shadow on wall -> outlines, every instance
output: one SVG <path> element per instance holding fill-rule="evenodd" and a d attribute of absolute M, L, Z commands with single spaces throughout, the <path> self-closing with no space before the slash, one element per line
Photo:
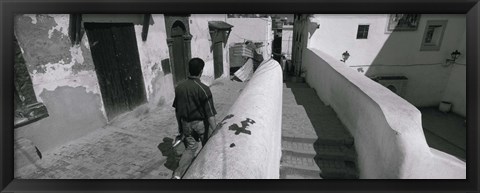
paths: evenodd
<path fill-rule="evenodd" d="M 412 31 L 402 31 L 384 32 L 390 34 L 379 51 L 370 64 L 358 64 L 346 62 L 347 65 L 373 79 L 386 76 L 391 79 L 378 82 L 388 88 L 415 106 L 420 107 L 438 106 L 445 97 L 445 93 L 449 92 L 447 85 L 452 83 L 456 87 L 465 87 L 467 83 L 458 81 L 450 82 L 453 71 L 453 65 L 446 65 L 445 59 L 450 57 L 451 52 L 458 49 L 464 52 L 465 48 L 462 47 L 460 38 L 465 31 L 464 21 L 457 18 L 452 19 L 448 18 L 444 19 L 424 15 L 417 29 Z M 442 36 L 440 30 L 433 33 L 440 33 L 439 38 L 435 40 L 439 47 L 438 49 L 428 49 L 423 48 L 422 43 L 427 34 L 425 31 L 429 30 L 427 22 L 431 21 L 444 20 L 448 22 Z M 365 50 L 350 52 L 351 57 L 368 56 L 372 50 Z M 466 93 L 460 93 L 457 97 L 463 97 L 465 102 Z M 465 106 L 465 104 L 453 104 L 459 106 Z M 368 36 L 378 35 L 373 33 Z M 465 114 L 462 112 L 456 112 L 460 114 Z"/>
<path fill-rule="evenodd" d="M 16 138 L 23 137 L 30 139 L 38 148 L 39 152 L 47 151 L 73 140 L 85 135 L 98 128 L 100 128 L 106 124 L 106 120 L 101 110 L 101 99 L 98 94 L 88 93 L 84 87 L 78 87 L 74 88 L 66 86 L 56 88 L 54 91 L 44 90 L 40 95 L 44 103 L 48 108 L 50 116 L 37 122 L 18 128 L 15 135 Z M 57 136 L 53 138 L 52 136 Z"/>
<path fill-rule="evenodd" d="M 233 125 L 229 126 L 229 130 L 231 130 L 235 131 L 235 135 L 240 135 L 238 134 L 242 133 L 246 134 L 251 135 L 251 131 L 246 129 L 248 126 L 254 124 L 255 122 L 255 121 L 249 118 L 246 118 L 246 120 L 241 121 L 241 127 L 238 126 L 238 124 L 231 124 Z"/>

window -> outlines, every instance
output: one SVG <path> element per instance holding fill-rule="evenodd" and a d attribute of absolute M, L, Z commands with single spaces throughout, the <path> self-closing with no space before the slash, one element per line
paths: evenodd
<path fill-rule="evenodd" d="M 421 47 L 420 51 L 435 51 L 440 50 L 440 48 L 446 26 L 447 21 L 445 20 L 432 20 L 427 22 L 427 23 L 422 41 Z"/>
<path fill-rule="evenodd" d="M 359 25 L 358 28 L 357 35 L 357 39 L 367 39 L 368 35 L 369 27 L 369 25 Z"/>

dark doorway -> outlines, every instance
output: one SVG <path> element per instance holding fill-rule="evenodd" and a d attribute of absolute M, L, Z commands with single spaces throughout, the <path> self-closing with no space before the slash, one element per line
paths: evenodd
<path fill-rule="evenodd" d="M 281 48 L 282 40 L 282 30 L 280 29 L 276 29 L 275 32 L 274 38 L 272 44 L 273 60 L 274 58 L 277 62 L 281 63 L 282 51 L 282 46 Z"/>
<path fill-rule="evenodd" d="M 186 51 L 184 37 L 185 33 L 186 35 L 186 31 L 185 27 L 182 22 L 178 21 L 173 24 L 171 31 L 171 37 L 173 40 L 172 48 L 173 52 L 174 71 L 175 81 L 176 83 L 180 81 L 185 80 L 189 74 L 188 71 L 188 67 L 184 52 Z"/>
<path fill-rule="evenodd" d="M 84 25 L 86 30 L 98 79 L 107 116 L 109 120 L 122 113 L 131 110 L 137 106 L 144 103 L 146 99 L 145 89 L 138 51 L 134 27 L 132 23 L 85 23 Z"/>
<path fill-rule="evenodd" d="M 223 73 L 223 42 L 219 41 L 221 42 L 218 42 L 214 43 L 213 55 L 214 59 L 214 73 L 215 79 L 220 77 Z"/>

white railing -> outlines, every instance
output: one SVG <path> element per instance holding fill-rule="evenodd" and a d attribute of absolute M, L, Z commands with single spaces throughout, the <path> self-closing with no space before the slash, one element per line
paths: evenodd
<path fill-rule="evenodd" d="M 229 111 L 223 120 L 217 120 L 221 126 L 209 140 L 205 146 L 200 152 L 184 176 L 185 179 L 272 179 L 279 178 L 279 172 L 281 153 L 281 132 L 282 110 L 282 71 L 280 65 L 274 60 L 269 60 L 259 67 Z"/>
<path fill-rule="evenodd" d="M 422 127 L 420 111 L 412 105 L 386 88 L 350 68 L 338 60 L 320 51 L 313 49 L 304 49 L 302 66 L 306 71 L 306 82 L 315 89 L 319 98 L 334 109 L 338 116 L 352 134 L 355 140 L 355 147 L 358 154 L 358 165 L 360 172 L 360 178 L 394 179 L 403 178 L 465 178 L 466 174 L 465 164 L 452 157 L 440 152 L 431 150 L 426 142 Z"/>

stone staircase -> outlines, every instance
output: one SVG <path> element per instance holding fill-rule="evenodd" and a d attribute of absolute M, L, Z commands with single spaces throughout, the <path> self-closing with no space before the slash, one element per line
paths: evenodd
<path fill-rule="evenodd" d="M 305 83 L 288 83 L 284 83 L 283 94 L 282 141 L 282 155 L 280 173 L 280 179 L 359 179 L 358 170 L 356 166 L 357 155 L 355 150 L 353 138 L 345 127 L 337 117 L 335 111 L 326 105 L 319 99 L 314 90 Z"/>

